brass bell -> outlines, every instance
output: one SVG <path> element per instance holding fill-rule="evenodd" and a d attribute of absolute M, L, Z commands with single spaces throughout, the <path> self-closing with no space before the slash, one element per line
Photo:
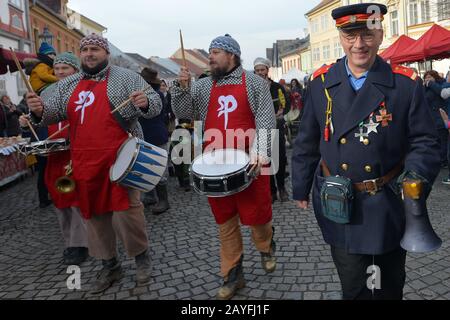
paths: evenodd
<path fill-rule="evenodd" d="M 66 169 L 65 176 L 63 176 L 59 178 L 55 181 L 55 187 L 58 192 L 63 194 L 67 194 L 72 192 L 75 190 L 76 184 L 74 180 L 71 177 L 73 171 L 72 168 L 72 162 L 70 161 L 68 165 L 64 168 Z"/>
<path fill-rule="evenodd" d="M 55 187 L 58 192 L 63 194 L 67 194 L 73 192 L 75 189 L 75 181 L 71 178 L 67 176 L 63 176 L 59 178 L 58 178 L 55 183 Z"/>

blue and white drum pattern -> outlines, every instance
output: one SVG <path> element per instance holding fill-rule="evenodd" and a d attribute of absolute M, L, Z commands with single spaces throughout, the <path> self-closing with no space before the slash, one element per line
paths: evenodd
<path fill-rule="evenodd" d="M 168 155 L 167 151 L 137 138 L 131 137 L 123 143 L 119 150 L 115 164 L 111 167 L 110 174 L 111 181 L 118 183 L 123 186 L 146 192 L 153 190 L 161 179 L 166 169 L 168 159 Z"/>

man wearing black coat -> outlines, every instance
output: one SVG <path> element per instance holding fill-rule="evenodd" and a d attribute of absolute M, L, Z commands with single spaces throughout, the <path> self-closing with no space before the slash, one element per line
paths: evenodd
<path fill-rule="evenodd" d="M 337 8 L 332 12 L 346 56 L 333 65 L 322 67 L 313 74 L 308 90 L 304 113 L 294 147 L 292 161 L 293 196 L 300 208 L 307 209 L 309 201 L 309 194 L 312 187 L 314 212 L 325 241 L 331 246 L 331 253 L 341 281 L 344 299 L 401 299 L 406 276 L 405 269 L 406 251 L 399 246 L 405 230 L 405 212 L 397 181 L 402 173 L 420 175 L 427 184 L 429 190 L 440 169 L 439 144 L 436 130 L 425 100 L 423 86 L 413 70 L 402 67 L 392 67 L 376 55 L 383 39 L 382 20 L 387 11 L 385 5 L 364 3 Z M 333 220 L 327 206 L 332 198 L 329 193 L 320 194 L 322 190 L 333 190 L 333 185 L 327 189 L 323 189 L 325 180 L 333 177 L 340 181 L 350 181 L 353 198 L 346 196 L 346 205 L 352 204 L 352 209 L 345 205 L 346 220 Z M 378 268 L 374 278 L 381 281 L 378 286 L 368 286 L 371 267 Z"/>
<path fill-rule="evenodd" d="M 159 91 L 161 81 L 157 76 L 157 71 L 149 68 L 145 68 L 141 71 L 141 75 L 147 83 L 149 83 L 152 87 L 159 95 L 163 103 L 163 107 L 161 113 L 157 116 L 151 119 L 139 118 L 139 121 L 142 127 L 145 141 L 163 149 L 168 150 L 168 145 L 169 135 L 167 127 L 167 105 L 164 103 L 165 101 L 163 93 Z M 166 169 L 165 173 L 156 187 L 157 200 L 153 200 L 154 190 L 146 193 L 143 201 L 144 205 L 149 205 L 156 204 L 152 209 L 153 214 L 158 215 L 167 211 L 170 207 L 168 199 L 167 183 L 168 173 L 168 169 Z"/>

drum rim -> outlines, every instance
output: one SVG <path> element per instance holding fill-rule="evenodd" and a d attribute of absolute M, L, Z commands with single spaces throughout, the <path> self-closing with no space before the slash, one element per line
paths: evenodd
<path fill-rule="evenodd" d="M 132 136 L 125 140 L 120 147 L 117 152 L 116 160 L 112 166 L 110 168 L 110 180 L 115 183 L 119 183 L 132 171 L 131 169 L 134 165 L 137 159 L 137 156 L 140 150 L 141 146 L 139 143 L 139 139 L 136 137 Z M 132 160 L 129 166 L 124 172 L 117 180 L 113 180 L 112 175 L 115 164 L 119 155 L 119 154 L 125 146 L 130 140 L 135 140 L 138 146 L 133 153 Z"/>
<path fill-rule="evenodd" d="M 51 155 L 53 153 L 70 150 L 70 144 L 68 143 L 68 139 L 64 138 L 57 138 L 59 139 L 44 140 L 31 142 L 26 144 L 19 145 L 19 150 L 18 150 L 21 154 L 26 156 L 30 155 L 45 156 Z M 41 150 L 35 151 L 37 146 L 46 146 L 45 150 Z M 48 149 L 58 145 L 60 143 L 60 147 L 56 149 L 52 149 L 50 153 Z M 54 142 L 58 142 L 56 145 Z"/>
<path fill-rule="evenodd" d="M 225 192 L 205 192 L 198 189 L 195 184 L 191 180 L 191 186 L 193 187 L 194 191 L 198 193 L 200 195 L 209 197 L 213 198 L 217 198 L 230 196 L 241 192 L 248 188 L 253 182 L 253 178 L 250 178 L 248 182 L 242 186 L 234 190 Z"/>
<path fill-rule="evenodd" d="M 63 138 L 59 138 L 57 139 L 53 139 L 49 140 L 47 139 L 39 141 L 32 142 L 27 145 L 38 145 L 50 143 L 61 142 L 67 143 L 67 139 Z"/>
<path fill-rule="evenodd" d="M 250 157 L 248 153 L 244 151 L 239 149 L 227 148 L 224 148 L 215 150 L 232 150 L 244 152 L 248 157 L 248 163 L 243 167 L 242 168 L 226 174 L 225 174 L 206 176 L 212 178 L 224 177 L 228 177 L 231 175 L 235 174 L 244 170 L 246 171 L 250 165 Z M 202 152 L 202 153 L 195 158 L 192 162 L 189 168 L 189 172 L 193 174 L 194 175 L 198 176 L 199 174 L 192 170 L 194 164 L 196 160 L 203 156 L 205 153 Z"/>

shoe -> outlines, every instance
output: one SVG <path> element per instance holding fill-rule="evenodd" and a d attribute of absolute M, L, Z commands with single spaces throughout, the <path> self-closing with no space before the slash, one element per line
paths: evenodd
<path fill-rule="evenodd" d="M 159 215 L 170 209 L 170 206 L 168 201 L 168 197 L 167 186 L 165 185 L 156 185 L 156 190 L 158 198 L 158 202 L 156 206 L 152 209 L 152 213 L 155 215 Z"/>
<path fill-rule="evenodd" d="M 442 183 L 446 185 L 450 185 L 450 177 L 448 178 L 444 178 L 442 181 Z"/>
<path fill-rule="evenodd" d="M 272 204 L 276 201 L 278 200 L 277 193 L 275 192 L 276 193 L 272 193 Z"/>
<path fill-rule="evenodd" d="M 150 280 L 151 276 L 151 271 L 150 258 L 148 254 L 148 250 L 145 251 L 145 252 L 135 257 L 136 269 L 136 281 L 138 286 L 147 284 Z"/>
<path fill-rule="evenodd" d="M 243 254 L 240 259 L 238 264 L 232 269 L 224 279 L 223 285 L 219 289 L 215 297 L 219 300 L 228 300 L 232 298 L 235 294 L 237 290 L 245 287 L 245 280 L 243 274 L 243 266 L 242 268 Z"/>
<path fill-rule="evenodd" d="M 68 248 L 64 251 L 68 250 L 69 252 L 68 254 L 64 256 L 64 263 L 67 265 L 79 265 L 83 262 L 88 258 L 88 248 L 84 247 L 70 247 L 72 248 Z"/>
<path fill-rule="evenodd" d="M 67 261 L 73 254 L 73 250 L 74 248 L 72 247 L 68 247 L 70 248 L 66 248 L 63 252 L 63 260 L 65 264 L 68 264 L 68 261 Z"/>
<path fill-rule="evenodd" d="M 272 227 L 273 231 L 270 251 L 267 253 L 261 252 L 261 263 L 263 268 L 267 273 L 271 273 L 275 271 L 276 267 L 276 259 L 274 255 L 276 251 L 276 244 L 274 240 L 273 241 L 274 231 L 274 227 Z"/>
<path fill-rule="evenodd" d="M 110 287 L 115 281 L 120 280 L 123 276 L 123 271 L 120 262 L 114 258 L 107 261 L 103 261 L 104 266 L 102 270 L 97 274 L 96 279 L 89 291 L 90 294 L 97 294 L 101 293 Z M 112 267 L 109 267 L 108 264 L 114 263 Z"/>
<path fill-rule="evenodd" d="M 281 202 L 285 202 L 289 201 L 289 197 L 287 191 L 285 189 L 281 189 L 279 192 L 280 200 Z"/>
<path fill-rule="evenodd" d="M 158 201 L 156 197 L 155 192 L 156 191 L 152 190 L 144 194 L 144 198 L 142 202 L 144 206 L 144 207 L 148 207 L 156 204 Z"/>
<path fill-rule="evenodd" d="M 170 178 L 171 177 L 175 177 L 176 175 L 175 170 L 173 166 L 169 166 L 168 170 Z"/>

